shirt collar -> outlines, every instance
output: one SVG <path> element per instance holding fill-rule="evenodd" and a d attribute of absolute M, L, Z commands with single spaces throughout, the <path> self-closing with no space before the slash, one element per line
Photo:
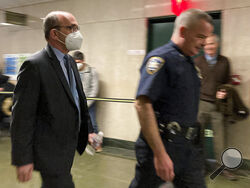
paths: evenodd
<path fill-rule="evenodd" d="M 179 53 L 179 55 L 186 58 L 189 62 L 193 63 L 192 58 L 193 57 L 185 55 L 179 47 L 171 40 L 169 41 L 171 42 L 169 42 L 172 47 L 176 49 Z"/>
<path fill-rule="evenodd" d="M 186 56 L 184 54 L 178 46 L 171 40 L 169 41 L 171 42 L 169 42 L 172 47 L 173 47 L 180 53 L 184 56 Z"/>
<path fill-rule="evenodd" d="M 212 61 L 210 60 L 216 60 L 217 58 L 217 53 L 215 56 L 211 56 L 207 54 L 205 54 L 205 56 L 206 60 L 210 61 L 208 60 Z"/>
<path fill-rule="evenodd" d="M 217 60 L 217 56 L 219 56 L 217 54 L 214 56 L 213 57 L 207 54 L 203 55 L 205 56 L 205 58 L 209 65 L 213 65 L 216 64 Z"/>
<path fill-rule="evenodd" d="M 64 60 L 63 59 L 66 54 L 63 53 L 59 50 L 50 45 L 50 46 L 55 54 L 57 58 L 60 62 Z"/>

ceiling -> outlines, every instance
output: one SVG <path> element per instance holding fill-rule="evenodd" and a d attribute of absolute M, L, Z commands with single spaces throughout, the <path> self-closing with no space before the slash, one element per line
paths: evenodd
<path fill-rule="evenodd" d="M 0 8 L 1 10 L 5 10 L 11 8 L 15 8 L 17 7 L 30 5 L 34 4 L 47 2 L 52 1 L 56 1 L 54 0 L 0 0 Z"/>
<path fill-rule="evenodd" d="M 18 25 L 10 25 L 12 26 L 6 25 L 4 24 L 5 20 L 5 11 L 12 9 L 10 8 L 15 8 L 25 6 L 37 4 L 42 3 L 50 2 L 55 1 L 60 1 L 58 0 L 0 0 L 0 27 L 7 27 L 15 30 L 16 29 L 20 29 L 20 27 L 25 28 L 25 27 Z M 34 17 L 31 15 L 27 15 L 27 26 L 31 28 L 41 28 L 42 19 Z"/>

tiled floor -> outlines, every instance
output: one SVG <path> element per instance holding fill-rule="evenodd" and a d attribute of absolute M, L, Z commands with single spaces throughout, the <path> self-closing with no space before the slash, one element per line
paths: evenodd
<path fill-rule="evenodd" d="M 127 188 L 130 182 L 134 175 L 134 168 L 136 161 L 130 158 L 134 156 L 124 157 L 118 157 L 118 153 L 123 152 L 120 150 L 114 155 L 108 155 L 111 149 L 110 148 L 104 150 L 103 154 L 96 154 L 92 156 L 85 154 L 82 156 L 76 155 L 74 164 L 72 170 L 72 172 L 76 188 Z M 31 181 L 27 183 L 23 184 L 18 183 L 15 176 L 15 169 L 10 164 L 10 137 L 0 137 L 0 188 L 39 188 L 41 183 L 39 174 L 35 172 Z M 229 181 L 220 176 L 214 181 L 207 179 L 208 188 L 250 188 L 250 176 L 242 176 L 237 182 Z"/>

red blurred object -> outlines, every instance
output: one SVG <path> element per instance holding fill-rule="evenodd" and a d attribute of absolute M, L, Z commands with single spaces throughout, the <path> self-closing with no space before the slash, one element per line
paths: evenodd
<path fill-rule="evenodd" d="M 189 1 L 187 0 L 171 0 L 172 4 L 172 12 L 177 16 L 179 16 L 181 13 L 182 12 L 188 9 Z"/>
<path fill-rule="evenodd" d="M 236 75 L 231 75 L 231 81 L 232 85 L 240 85 L 241 81 L 241 76 L 239 75 L 234 74 Z"/>

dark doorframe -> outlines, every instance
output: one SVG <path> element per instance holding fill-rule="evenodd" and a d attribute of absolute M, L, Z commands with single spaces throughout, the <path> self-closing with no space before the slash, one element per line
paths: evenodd
<path fill-rule="evenodd" d="M 160 46 L 165 44 L 170 40 L 172 33 L 176 16 L 167 16 L 165 17 L 160 17 L 152 18 L 148 18 L 148 22 L 147 47 L 147 52 L 148 52 Z M 215 11 L 211 12 L 207 12 L 212 16 L 214 23 L 214 33 L 218 35 L 220 38 L 221 28 L 221 12 L 219 11 Z"/>

